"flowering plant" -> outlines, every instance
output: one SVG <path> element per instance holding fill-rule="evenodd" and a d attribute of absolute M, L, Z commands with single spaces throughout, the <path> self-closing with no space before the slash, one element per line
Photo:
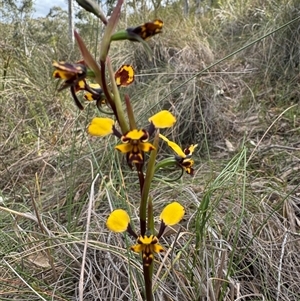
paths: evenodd
<path fill-rule="evenodd" d="M 53 62 L 54 69 L 53 76 L 63 81 L 58 91 L 69 89 L 76 105 L 80 110 L 84 110 L 84 106 L 78 98 L 78 93 L 84 90 L 84 98 L 88 101 L 94 101 L 102 116 L 94 117 L 88 127 L 88 133 L 93 136 L 115 135 L 120 141 L 114 148 L 126 156 L 127 163 L 131 170 L 136 173 L 139 181 L 139 220 L 140 224 L 139 235 L 132 229 L 129 215 L 125 210 L 117 208 L 107 218 L 106 227 L 113 232 L 128 232 L 136 241 L 131 250 L 142 255 L 142 259 L 145 287 L 146 301 L 153 301 L 152 282 L 152 275 L 154 255 L 165 250 L 158 242 L 167 226 L 172 226 L 180 222 L 184 215 L 184 208 L 178 201 L 171 201 L 162 211 L 160 215 L 161 222 L 159 232 L 155 232 L 151 222 L 153 219 L 152 200 L 149 195 L 151 183 L 156 172 L 163 167 L 171 165 L 180 168 L 182 177 L 184 171 L 192 175 L 194 162 L 191 157 L 197 145 L 193 145 L 183 150 L 179 146 L 160 133 L 160 130 L 172 127 L 177 120 L 170 111 L 163 110 L 148 118 L 148 122 L 144 123 L 141 127 L 136 124 L 135 117 L 128 94 L 122 102 L 119 91 L 120 87 L 126 87 L 134 81 L 135 72 L 133 66 L 127 64 L 122 66 L 114 73 L 108 54 L 111 42 L 127 40 L 143 43 L 148 53 L 150 48 L 145 41 L 162 32 L 163 22 L 158 19 L 153 22 L 148 22 L 142 25 L 125 29 L 118 32 L 114 32 L 120 16 L 120 12 L 123 0 L 119 0 L 109 20 L 88 1 L 80 0 L 81 5 L 99 17 L 106 26 L 101 45 L 99 63 L 94 59 L 79 35 L 75 31 L 75 36 L 82 55 L 83 59 L 75 63 L 65 62 Z M 157 156 L 160 140 L 164 141 L 174 151 L 175 155 L 157 162 Z M 108 111 L 103 110 L 103 106 L 108 106 Z M 90 79 L 96 80 L 93 84 Z"/>

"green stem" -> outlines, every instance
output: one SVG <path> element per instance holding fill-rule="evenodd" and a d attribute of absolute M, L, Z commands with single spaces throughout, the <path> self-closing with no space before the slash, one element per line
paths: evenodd
<path fill-rule="evenodd" d="M 151 266 L 147 266 L 143 265 L 143 270 L 145 286 L 146 300 L 147 301 L 153 301 L 152 284 L 151 269 L 152 263 Z"/>
<path fill-rule="evenodd" d="M 152 198 L 153 197 L 149 196 L 148 200 L 148 204 L 147 217 L 148 215 L 147 222 L 147 228 L 150 232 L 150 233 L 154 234 L 154 225 L 153 208 Z"/>
<path fill-rule="evenodd" d="M 153 206 L 152 198 L 153 197 L 149 196 L 148 201 L 147 219 L 147 230 L 151 232 L 150 233 L 154 235 L 154 223 Z M 153 261 L 149 267 L 149 271 L 151 279 L 152 279 L 153 271 Z"/>
<path fill-rule="evenodd" d="M 113 100 L 110 92 L 108 89 L 108 87 L 106 81 L 105 72 L 106 68 L 105 61 L 100 61 L 101 71 L 101 87 L 105 95 L 106 99 L 114 113 L 117 119 L 119 119 L 118 118 L 115 106 L 114 100 Z"/>
<path fill-rule="evenodd" d="M 158 162 L 155 166 L 155 172 L 156 172 L 160 169 L 165 167 L 177 165 L 178 164 L 174 156 L 173 157 L 169 157 L 162 160 Z"/>
<path fill-rule="evenodd" d="M 102 81 L 101 76 L 101 71 L 98 64 L 97 63 L 94 58 L 89 51 L 86 46 L 79 34 L 75 31 L 74 30 L 74 35 L 78 45 L 83 58 L 86 65 L 93 71 L 94 75 L 95 78 L 99 85 L 101 85 Z"/>
<path fill-rule="evenodd" d="M 123 3 L 123 0 L 118 0 L 118 1 L 107 24 L 106 28 L 103 35 L 102 40 L 100 52 L 100 61 L 106 62 L 105 61 L 110 47 L 111 37 L 118 23 L 120 17 L 121 11 L 121 7 Z"/>
<path fill-rule="evenodd" d="M 125 102 L 127 113 L 128 118 L 130 126 L 130 130 L 136 129 L 137 128 L 134 115 L 130 100 L 129 96 L 126 93 L 125 95 Z"/>
<path fill-rule="evenodd" d="M 136 164 L 136 168 L 138 173 L 139 184 L 140 186 L 140 192 L 142 196 L 143 187 L 144 187 L 145 178 L 143 172 L 143 166 L 140 164 Z"/>
<path fill-rule="evenodd" d="M 150 47 L 149 47 L 148 43 L 144 40 L 138 35 L 130 31 L 126 30 L 121 30 L 111 36 L 111 41 L 116 41 L 125 40 L 136 41 L 142 43 L 143 46 L 148 55 L 149 59 L 150 61 L 151 59 L 153 54 Z"/>
<path fill-rule="evenodd" d="M 124 109 L 123 111 L 121 100 L 118 88 L 116 84 L 114 74 L 110 60 L 109 61 L 109 57 L 107 60 L 107 65 L 109 74 L 111 81 L 111 86 L 114 97 L 114 104 L 116 112 L 116 117 L 119 123 L 122 133 L 123 134 L 127 133 L 129 129 L 125 119 L 124 113 Z M 101 70 L 102 68 L 102 63 L 101 65 Z"/>
<path fill-rule="evenodd" d="M 159 140 L 159 133 L 157 130 L 153 143 L 153 147 L 154 145 L 155 149 L 151 151 L 150 159 L 149 159 L 146 173 L 145 180 L 142 191 L 140 209 L 140 219 L 141 233 L 142 237 L 145 233 L 146 229 L 146 222 L 147 204 L 149 192 L 155 169 L 155 161 L 156 159 Z"/>

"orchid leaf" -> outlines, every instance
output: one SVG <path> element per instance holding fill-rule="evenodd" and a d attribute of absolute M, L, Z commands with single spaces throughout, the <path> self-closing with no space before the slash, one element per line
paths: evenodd
<path fill-rule="evenodd" d="M 101 85 L 102 82 L 101 77 L 101 72 L 100 68 L 98 64 L 87 48 L 85 44 L 79 34 L 75 31 L 74 30 L 74 35 L 81 52 L 83 58 L 85 63 L 94 73 L 97 83 Z"/>
<path fill-rule="evenodd" d="M 100 9 L 98 5 L 92 0 L 76 0 L 77 3 L 83 8 L 87 11 L 92 13 L 96 16 L 106 25 L 107 25 L 107 21 L 108 22 L 105 16 L 101 10 Z"/>
<path fill-rule="evenodd" d="M 108 22 L 102 39 L 100 55 L 100 61 L 105 62 L 109 50 L 111 39 L 111 37 L 118 23 L 120 17 L 121 9 L 123 2 L 123 0 L 118 0 L 118 2 L 114 10 L 113 11 L 111 16 Z"/>

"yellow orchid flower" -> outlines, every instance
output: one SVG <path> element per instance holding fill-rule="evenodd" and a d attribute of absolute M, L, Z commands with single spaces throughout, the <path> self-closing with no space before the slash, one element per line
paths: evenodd
<path fill-rule="evenodd" d="M 87 69 L 85 65 L 83 64 L 62 62 L 64 61 L 58 62 L 54 61 L 52 65 L 56 69 L 53 73 L 53 77 L 65 80 L 60 89 L 58 90 L 60 91 L 73 85 L 75 85 L 81 80 L 85 78 L 87 74 Z"/>
<path fill-rule="evenodd" d="M 127 30 L 122 30 L 112 35 L 111 39 L 112 41 L 123 40 L 139 41 L 143 40 L 147 41 L 148 40 L 153 36 L 157 34 L 162 32 L 163 22 L 162 20 L 158 19 L 157 19 L 152 22 L 148 22 L 136 27 L 132 27 L 125 29 Z"/>
<path fill-rule="evenodd" d="M 149 133 L 145 130 L 144 129 L 140 130 L 134 129 L 121 137 L 122 144 L 116 146 L 116 149 L 123 153 L 125 153 L 127 157 L 127 161 L 131 165 L 132 163 L 137 164 L 143 164 L 144 160 L 144 154 L 145 152 L 149 152 L 155 149 L 155 148 L 151 143 L 147 142 L 149 138 Z"/>
<path fill-rule="evenodd" d="M 137 253 L 142 253 L 143 263 L 145 266 L 149 266 L 152 262 L 154 258 L 154 254 L 157 253 L 164 252 L 164 248 L 158 243 L 158 239 L 157 237 L 152 235 L 148 236 L 144 235 L 146 236 L 139 236 L 137 240 L 137 244 L 132 246 L 131 250 Z"/>
<path fill-rule="evenodd" d="M 157 19 L 152 22 L 148 22 L 142 25 L 138 26 L 134 28 L 128 28 L 127 31 L 130 34 L 135 34 L 139 36 L 144 40 L 148 40 L 149 39 L 153 36 L 157 34 L 162 32 L 163 22 L 162 20 L 158 19 Z"/>
<path fill-rule="evenodd" d="M 75 103 L 80 110 L 83 110 L 84 108 L 78 99 L 76 95 L 76 87 L 78 83 L 82 81 L 86 78 L 87 74 L 87 69 L 85 65 L 80 62 L 75 64 L 64 62 L 58 62 L 54 61 L 52 65 L 55 69 L 56 70 L 52 73 L 54 78 L 58 78 L 64 80 L 64 81 L 58 90 L 59 92 L 67 88 L 70 88 L 72 96 L 75 102 Z"/>
<path fill-rule="evenodd" d="M 106 225 L 108 228 L 110 230 L 118 233 L 127 231 L 130 234 L 137 240 L 137 244 L 131 246 L 131 250 L 137 253 L 142 253 L 143 263 L 145 266 L 149 266 L 152 263 L 155 253 L 159 253 L 164 251 L 164 249 L 159 243 L 159 239 L 163 234 L 166 226 L 172 226 L 180 222 L 183 217 L 184 213 L 184 207 L 177 202 L 172 202 L 164 208 L 160 216 L 161 223 L 159 231 L 157 235 L 147 235 L 144 233 L 138 236 L 132 229 L 130 224 L 130 220 L 129 216 L 125 210 L 119 209 L 114 210 L 110 215 L 107 220 Z"/>
<path fill-rule="evenodd" d="M 122 135 L 115 127 L 113 119 L 107 118 L 94 118 L 88 128 L 89 133 L 94 136 L 105 136 L 109 134 L 113 134 L 121 139 L 122 144 L 117 145 L 115 148 L 126 155 L 127 162 L 130 167 L 132 167 L 132 164 L 138 164 L 142 165 L 144 162 L 144 152 L 150 152 L 156 148 L 150 143 L 148 141 L 150 137 L 154 132 L 156 128 L 162 128 L 171 127 L 176 121 L 175 117 L 168 111 L 164 110 L 156 114 L 149 118 L 150 125 L 147 130 L 145 129 L 134 129 Z"/>
<path fill-rule="evenodd" d="M 179 166 L 185 170 L 188 174 L 193 175 L 194 171 L 192 167 L 195 161 L 190 158 L 195 150 L 195 148 L 199 145 L 197 144 L 193 144 L 183 150 L 181 148 L 179 145 L 172 141 L 171 141 L 163 135 L 159 133 L 159 137 L 166 142 L 167 142 L 168 146 L 175 152 L 175 158 Z"/>

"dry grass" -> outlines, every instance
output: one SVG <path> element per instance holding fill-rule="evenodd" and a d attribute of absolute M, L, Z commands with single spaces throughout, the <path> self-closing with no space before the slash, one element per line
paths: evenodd
<path fill-rule="evenodd" d="M 162 178 L 156 179 L 152 189 L 156 217 L 167 202 L 176 199 L 185 205 L 186 213 L 181 228 L 169 229 L 161 241 L 167 251 L 156 261 L 154 275 L 155 300 L 231 300 L 299 301 L 299 263 L 300 191 L 298 178 L 300 154 L 299 135 L 299 21 L 274 34 L 190 80 L 194 74 L 237 49 L 273 30 L 294 18 L 300 13 L 295 1 L 286 1 L 285 6 L 257 1 L 236 7 L 232 1 L 222 1 L 222 5 L 196 20 L 175 19 L 172 10 L 160 12 L 166 28 L 163 34 L 149 42 L 155 59 L 148 61 L 140 45 L 129 43 L 114 43 L 111 49 L 113 61 L 116 67 L 123 63 L 132 63 L 138 72 L 136 83 L 127 90 L 142 127 L 145 118 L 163 108 L 171 110 L 177 117 L 177 124 L 169 134 L 184 146 L 196 141 L 201 147 L 196 157 L 196 173 L 194 178 L 185 177 L 178 183 L 168 183 Z M 141 259 L 127 249 L 133 240 L 123 235 L 112 234 L 105 228 L 105 220 L 112 208 L 122 207 L 130 211 L 133 224 L 138 225 L 138 206 L 137 179 L 127 168 L 122 157 L 113 151 L 114 138 L 95 139 L 88 136 L 85 130 L 91 118 L 99 113 L 90 105 L 82 113 L 78 113 L 68 93 L 56 94 L 56 84 L 51 78 L 51 62 L 55 59 L 77 58 L 77 51 L 67 53 L 64 39 L 60 39 L 53 51 L 33 38 L 29 39 L 34 47 L 29 60 L 20 48 L 15 48 L 12 33 L 8 41 L 0 41 L 1 48 L 0 65 L 7 68 L 7 74 L 1 79 L 0 104 L 0 207 L 0 300 L 78 300 L 82 292 L 85 300 L 143 300 Z M 84 275 L 83 288 L 79 288 L 79 278 Z M 92 181 L 99 172 L 99 177 L 93 186 Z M 83 259 L 85 263 L 83 275 L 81 271 Z M 135 24 L 143 21 L 137 18 Z"/>

